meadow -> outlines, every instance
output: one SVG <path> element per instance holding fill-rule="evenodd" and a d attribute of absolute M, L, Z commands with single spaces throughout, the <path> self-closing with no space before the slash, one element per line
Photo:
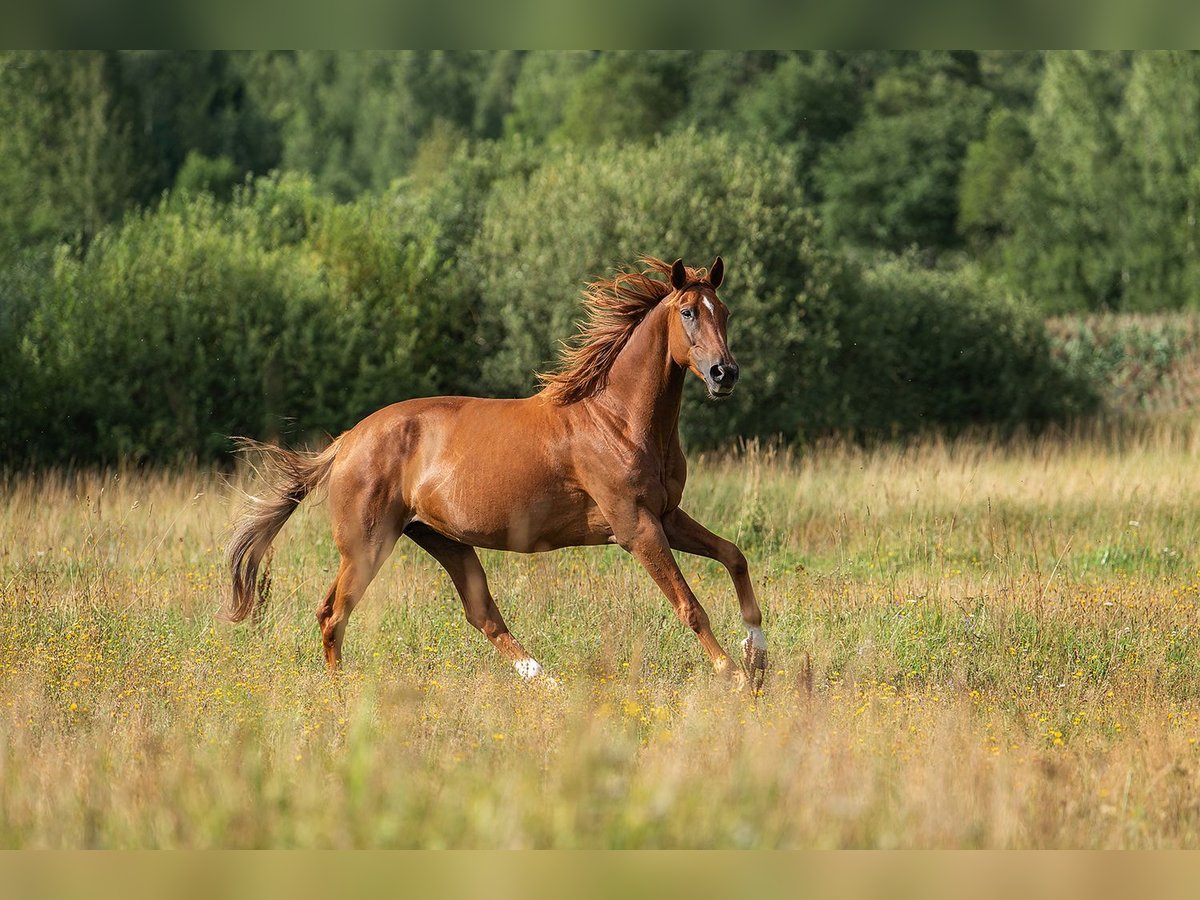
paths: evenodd
<path fill-rule="evenodd" d="M 483 553 L 494 593 L 514 633 L 559 680 L 559 688 L 523 683 L 464 618 L 447 576 L 413 544 L 403 540 L 349 623 L 346 670 L 336 679 L 325 674 L 313 612 L 337 565 L 323 503 L 306 501 L 277 542 L 268 614 L 257 626 L 231 627 L 217 618 L 224 596 L 223 546 L 246 474 L 227 480 L 211 470 L 118 470 L 2 476 L 0 483 L 0 847 L 1197 847 L 1200 843 L 1199 479 L 1200 421 L 1175 417 L 999 442 L 985 436 L 860 448 L 835 442 L 798 453 L 753 444 L 734 454 L 693 459 L 684 508 L 747 552 L 765 613 L 772 665 L 763 697 L 735 694 L 708 672 L 701 652 L 642 569 L 615 547 L 530 556 Z M 729 650 L 743 638 L 730 581 L 715 563 L 681 557 L 684 569 Z"/>

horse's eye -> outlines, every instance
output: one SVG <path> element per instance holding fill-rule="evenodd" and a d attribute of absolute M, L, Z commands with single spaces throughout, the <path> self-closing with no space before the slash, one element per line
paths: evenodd
<path fill-rule="evenodd" d="M 694 311 L 689 308 L 685 308 L 681 310 L 681 314 L 684 319 L 692 319 L 694 316 Z"/>

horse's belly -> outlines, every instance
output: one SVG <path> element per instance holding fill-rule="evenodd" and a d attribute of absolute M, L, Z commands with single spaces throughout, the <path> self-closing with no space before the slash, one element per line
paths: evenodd
<path fill-rule="evenodd" d="M 452 476 L 433 489 L 420 492 L 413 505 L 414 518 L 456 540 L 481 548 L 525 552 L 537 552 L 571 546 L 607 543 L 611 537 L 611 529 L 589 496 L 577 490 L 552 488 L 545 485 L 530 486 L 501 482 L 491 484 L 475 475 Z"/>

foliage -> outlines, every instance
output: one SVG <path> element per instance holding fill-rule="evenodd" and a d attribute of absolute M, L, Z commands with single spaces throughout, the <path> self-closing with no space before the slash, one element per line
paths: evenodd
<path fill-rule="evenodd" d="M 1067 368 L 1091 385 L 1101 398 L 1105 409 L 1123 415 L 1147 411 L 1176 412 L 1200 406 L 1200 320 L 1189 314 L 1144 314 L 1094 315 L 1058 317 L 1048 323 L 1053 350 Z"/>
<path fill-rule="evenodd" d="M 343 429 L 381 405 L 415 395 L 446 393 L 523 396 L 535 390 L 534 373 L 554 365 L 557 345 L 574 329 L 580 280 L 647 253 L 707 265 L 709 248 L 718 247 L 730 263 L 723 295 L 734 313 L 730 343 L 746 374 L 732 400 L 715 405 L 691 384 L 682 421 L 687 438 L 697 447 L 725 443 L 730 436 L 806 438 L 832 431 L 885 434 L 983 422 L 1034 423 L 1075 412 L 1036 321 L 1017 304 L 969 276 L 923 272 L 910 261 L 863 269 L 822 249 L 794 158 L 785 151 L 684 131 L 647 146 L 609 144 L 587 154 L 565 149 L 547 158 L 516 140 L 475 155 L 463 148 L 419 184 L 402 180 L 386 193 L 340 204 L 318 191 L 311 179 L 291 176 L 260 179 L 237 188 L 227 203 L 204 191 L 178 191 L 154 209 L 101 232 L 83 258 L 63 247 L 42 279 L 13 278 L 6 288 L 16 298 L 4 334 L 38 400 L 17 405 L 7 460 L 213 457 L 225 451 L 229 434 L 304 436 Z"/>
<path fill-rule="evenodd" d="M 579 76 L 563 106 L 562 123 L 555 135 L 559 140 L 586 148 L 612 141 L 649 140 L 679 113 L 683 97 L 682 90 L 672 88 L 682 80 L 681 59 L 678 54 L 659 51 L 650 54 L 627 51 L 603 56 Z"/>
<path fill-rule="evenodd" d="M 38 312 L 39 301 L 50 263 L 45 251 L 26 250 L 0 270 L 0 436 L 0 460 L 9 461 L 28 459 L 30 451 L 42 444 L 46 427 L 56 416 L 43 382 L 44 375 L 36 364 L 31 326 Z"/>
<path fill-rule="evenodd" d="M 186 195 L 199 192 L 206 192 L 227 200 L 239 179 L 238 169 L 229 157 L 223 156 L 213 159 L 194 151 L 188 155 L 176 176 L 174 190 L 177 195 Z"/>
<path fill-rule="evenodd" d="M 115 219 L 126 205 L 148 199 L 137 147 L 138 132 L 130 100 L 120 89 L 119 60 L 115 53 L 84 51 L 68 53 L 36 52 L 9 52 L 0 57 L 0 116 L 6 124 L 0 131 L 0 252 L 45 242 L 70 241 L 86 244 L 104 224 Z"/>
<path fill-rule="evenodd" d="M 1127 152 L 1129 189 L 1122 198 L 1120 215 L 1124 263 L 1122 308 L 1130 310 L 1177 309 L 1196 305 L 1200 290 L 1200 265 L 1197 261 L 1197 241 L 1200 231 L 1197 219 L 1197 193 L 1200 183 L 1200 54 L 1175 51 L 1156 51 L 1135 53 L 1125 100 L 1116 126 Z"/>
<path fill-rule="evenodd" d="M 562 123 L 566 103 L 575 91 L 577 81 L 593 62 L 590 54 L 576 51 L 564 52 L 533 51 L 524 59 L 512 89 L 511 108 L 504 118 L 505 134 L 537 142 L 546 142 Z"/>
<path fill-rule="evenodd" d="M 226 430 L 273 434 L 287 415 L 296 435 L 340 428 L 371 404 L 421 391 L 524 394 L 573 325 L 580 281 L 649 252 L 704 265 L 719 252 L 729 260 L 733 347 L 748 374 L 733 401 L 715 406 L 690 391 L 685 424 L 697 445 L 778 433 L 794 440 L 841 429 L 865 434 L 1068 415 L 1088 408 L 1077 379 L 1097 377 L 1093 392 L 1108 398 L 1100 369 L 1051 355 L 1030 311 L 1186 309 L 1198 306 L 1194 196 L 1200 183 L 1200 57 L 1196 53 L 703 51 L 57 52 L 4 52 L 0 61 L 0 344 L 7 462 L 218 453 Z M 981 387 L 989 364 L 1005 374 L 990 394 Z M 878 385 L 904 385 L 890 409 Z M 119 385 L 120 400 L 97 384 Z"/>
<path fill-rule="evenodd" d="M 1040 317 L 999 285 L 968 269 L 946 272 L 923 269 L 911 257 L 879 262 L 863 270 L 857 279 L 855 303 L 844 303 L 838 325 L 842 348 L 833 377 L 845 399 L 838 423 L 859 434 L 905 433 L 936 427 L 956 429 L 969 424 L 990 423 L 1009 428 L 1064 419 L 1087 411 L 1094 405 L 1089 382 L 1054 360 Z"/>
<path fill-rule="evenodd" d="M 1021 187 L 1021 175 L 1032 150 L 1030 138 L 1022 117 L 1009 109 L 997 109 L 989 118 L 986 134 L 982 140 L 971 143 L 967 151 L 960 182 L 958 229 L 977 250 L 984 251 L 1009 232 L 1015 211 L 1016 197 Z"/>
<path fill-rule="evenodd" d="M 810 59 L 800 55 L 789 56 L 743 91 L 733 123 L 743 127 L 750 133 L 775 145 L 795 144 L 799 153 L 798 165 L 805 178 L 824 150 L 852 129 L 861 116 L 863 100 L 859 80 L 854 69 L 828 52 L 817 52 Z"/>
<path fill-rule="evenodd" d="M 1022 192 L 1012 213 L 1013 235 L 1005 248 L 1008 277 L 1051 310 L 1118 308 L 1121 304 L 1122 278 L 1120 220 L 1116 206 L 1122 196 L 1119 143 L 1114 114 L 1122 86 L 1123 70 L 1110 55 L 1089 52 L 1051 53 L 1029 126 L 1034 143 L 1026 177 L 1021 180 Z"/>
<path fill-rule="evenodd" d="M 249 60 L 261 77 L 247 81 L 247 89 L 261 107 L 269 110 L 281 143 L 281 163 L 284 168 L 312 173 L 320 186 L 345 201 L 366 190 L 381 190 L 406 173 L 426 133 L 441 119 L 465 131 L 473 127 L 479 114 L 482 126 L 494 130 L 496 116 L 493 79 L 487 110 L 477 109 L 476 91 L 488 74 L 489 56 L 475 51 L 424 51 L 337 53 L 329 50 L 260 54 Z"/>
<path fill-rule="evenodd" d="M 102 234 L 82 261 L 65 250 L 57 254 L 21 349 L 19 366 L 34 374 L 39 404 L 25 410 L 30 446 L 6 445 L 6 455 L 50 460 L 131 458 L 165 460 L 196 454 L 208 457 L 228 449 L 228 435 L 337 430 L 388 401 L 436 390 L 439 368 L 455 359 L 442 328 L 437 283 L 439 275 L 431 234 L 413 232 L 384 202 L 369 200 L 343 207 L 317 196 L 307 179 L 264 180 L 239 190 L 228 206 L 205 194 L 176 199 Z"/>
<path fill-rule="evenodd" d="M 974 73 L 949 60 L 931 72 L 928 66 L 892 70 L 877 81 L 867 104 L 869 111 L 853 131 L 823 156 L 818 177 L 825 195 L 824 214 L 832 238 L 854 244 L 900 250 L 912 245 L 954 247 L 958 209 L 958 177 L 969 142 L 982 133 L 989 100 L 987 93 L 974 82 Z"/>

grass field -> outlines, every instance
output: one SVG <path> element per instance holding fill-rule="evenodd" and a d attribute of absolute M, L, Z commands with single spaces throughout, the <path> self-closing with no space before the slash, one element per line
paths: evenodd
<path fill-rule="evenodd" d="M 562 683 L 558 690 L 523 683 L 464 619 L 446 576 L 412 544 L 403 541 L 349 625 L 346 673 L 334 681 L 324 673 L 313 611 L 336 566 L 323 504 L 307 502 L 284 530 L 274 562 L 270 613 L 258 627 L 229 627 L 214 617 L 223 599 L 222 545 L 235 511 L 223 481 L 207 472 L 13 476 L 0 483 L 0 839 L 2 847 L 647 847 L 1195 847 L 1200 845 L 1200 552 L 1200 423 L 1181 421 L 999 445 L 981 439 L 864 451 L 832 445 L 799 457 L 753 449 L 736 458 L 694 461 L 684 508 L 746 549 L 760 591 L 772 659 L 766 694 L 756 703 L 727 691 L 645 573 L 616 548 L 530 556 L 484 553 L 494 591 L 513 631 Z M 743 637 L 729 580 L 716 565 L 684 557 L 684 569 L 730 650 Z"/>

